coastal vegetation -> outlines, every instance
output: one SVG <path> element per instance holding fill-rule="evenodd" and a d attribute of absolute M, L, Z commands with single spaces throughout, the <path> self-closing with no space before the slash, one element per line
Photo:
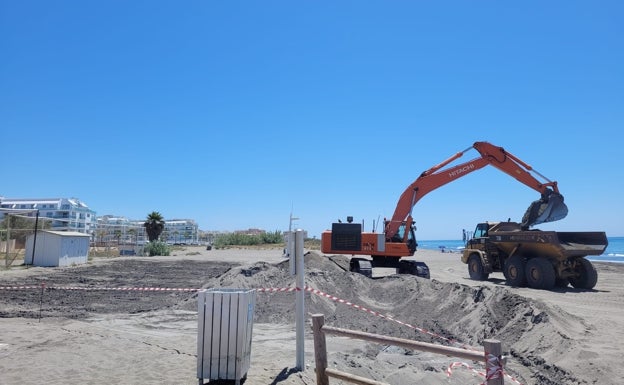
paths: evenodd
<path fill-rule="evenodd" d="M 171 250 L 170 246 L 166 243 L 161 241 L 152 241 L 145 244 L 145 251 L 147 255 L 152 256 L 166 256 L 170 255 Z"/>
<path fill-rule="evenodd" d="M 221 234 L 215 237 L 212 246 L 217 249 L 232 246 L 248 246 L 269 245 L 284 244 L 284 236 L 282 232 L 277 230 L 273 232 L 264 232 L 257 234 L 249 234 L 239 233 Z"/>

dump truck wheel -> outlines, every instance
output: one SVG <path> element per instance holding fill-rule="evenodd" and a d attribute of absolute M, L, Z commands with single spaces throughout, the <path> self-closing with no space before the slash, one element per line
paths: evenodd
<path fill-rule="evenodd" d="M 597 282 L 597 272 L 591 262 L 584 258 L 580 258 L 575 269 L 578 276 L 576 277 L 571 277 L 569 280 L 572 286 L 576 288 L 583 289 L 593 289 Z"/>
<path fill-rule="evenodd" d="M 476 254 L 474 254 L 469 257 L 468 262 L 468 267 L 470 278 L 474 280 L 482 281 L 488 279 L 489 275 L 485 271 L 481 258 Z"/>
<path fill-rule="evenodd" d="M 528 286 L 532 288 L 548 290 L 554 288 L 556 279 L 555 271 L 553 265 L 547 259 L 541 258 L 531 258 L 526 265 L 526 277 Z"/>
<path fill-rule="evenodd" d="M 525 264 L 526 266 L 525 258 L 520 256 L 511 256 L 505 263 L 503 272 L 506 279 L 506 283 L 511 286 L 520 287 L 525 287 L 526 285 Z"/>

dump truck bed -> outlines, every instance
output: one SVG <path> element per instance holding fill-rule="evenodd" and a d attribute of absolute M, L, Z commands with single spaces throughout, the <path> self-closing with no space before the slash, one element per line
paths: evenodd
<path fill-rule="evenodd" d="M 532 230 L 526 231 L 498 231 L 490 232 L 490 241 L 506 253 L 511 254 L 517 246 L 516 254 L 543 256 L 560 259 L 564 259 L 602 254 L 608 245 L 607 237 L 605 232 L 563 232 Z"/>

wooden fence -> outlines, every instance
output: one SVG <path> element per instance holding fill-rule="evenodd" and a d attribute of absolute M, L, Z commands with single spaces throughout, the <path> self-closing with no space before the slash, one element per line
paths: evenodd
<path fill-rule="evenodd" d="M 329 385 L 329 376 L 356 384 L 363 385 L 389 385 L 377 381 L 332 369 L 327 367 L 326 334 L 356 338 L 382 344 L 400 346 L 405 348 L 461 358 L 473 361 L 480 361 L 485 363 L 486 371 L 486 385 L 504 385 L 502 350 L 500 341 L 494 340 L 484 340 L 484 352 L 451 347 L 368 333 L 332 327 L 324 325 L 324 315 L 315 313 L 312 317 L 313 326 L 315 358 L 317 385 Z"/>

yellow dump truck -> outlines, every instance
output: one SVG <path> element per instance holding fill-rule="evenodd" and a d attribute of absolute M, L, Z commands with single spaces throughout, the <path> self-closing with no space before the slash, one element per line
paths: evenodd
<path fill-rule="evenodd" d="M 565 287 L 569 284 L 578 289 L 591 289 L 597 284 L 597 272 L 586 256 L 602 254 L 608 245 L 606 232 L 558 232 L 554 231 L 528 230 L 519 223 L 509 222 L 487 222 L 478 224 L 472 238 L 467 241 L 461 260 L 468 265 L 469 277 L 474 280 L 487 280 L 491 272 L 503 272 L 508 285 L 519 287 L 528 286 L 532 288 L 549 290 L 558 287 Z"/>

